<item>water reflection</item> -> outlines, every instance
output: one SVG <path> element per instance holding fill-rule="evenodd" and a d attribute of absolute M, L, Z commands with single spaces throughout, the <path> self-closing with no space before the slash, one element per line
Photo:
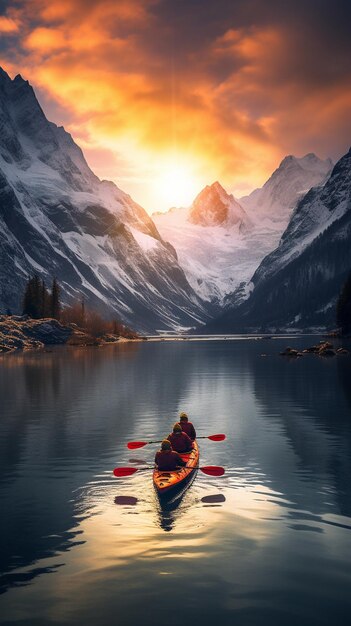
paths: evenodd
<path fill-rule="evenodd" d="M 115 504 L 123 506 L 135 506 L 138 502 L 138 498 L 137 498 L 133 496 L 124 496 L 120 495 L 122 496 L 116 496 L 114 500 Z"/>
<path fill-rule="evenodd" d="M 157 512 L 160 526 L 164 531 L 169 532 L 173 530 L 176 524 L 186 512 L 189 513 L 189 509 L 195 506 L 196 500 L 194 494 L 187 491 L 188 490 L 183 490 L 168 500 L 164 498 L 160 501 L 157 497 Z"/>
<path fill-rule="evenodd" d="M 206 504 L 216 504 L 225 502 L 226 500 L 225 496 L 223 494 L 219 493 L 220 494 L 215 494 L 202 497 L 201 501 Z"/>
<path fill-rule="evenodd" d="M 3 588 L 13 588 L 2 600 L 3 622 L 51 626 L 110 625 L 112 615 L 118 615 L 123 626 L 133 626 L 140 621 L 151 626 L 167 615 L 168 624 L 179 622 L 179 615 L 169 613 L 169 598 L 176 588 L 182 598 L 186 625 L 197 619 L 205 626 L 213 623 L 249 625 L 279 620 L 285 624 L 327 624 L 349 615 L 351 486 L 350 358 L 342 357 L 323 361 L 311 355 L 293 362 L 277 356 L 287 342 L 205 342 L 114 345 L 105 349 L 54 349 L 51 353 L 18 355 L 0 361 L 0 390 L 2 406 L 0 429 L 0 494 L 3 504 L 0 533 Z M 152 465 L 156 445 L 143 448 L 142 458 L 131 457 L 125 443 L 135 439 L 162 439 L 181 410 L 187 410 L 202 436 L 225 431 L 228 440 L 218 443 L 202 439 L 200 449 L 201 465 L 224 465 L 227 473 L 220 480 L 200 474 L 178 501 L 160 503 L 153 489 L 151 471 L 137 472 L 133 477 L 118 481 L 110 474 L 116 465 Z M 191 568 L 191 578 L 183 576 Z"/>
<path fill-rule="evenodd" d="M 279 427 L 281 442 L 280 446 L 282 457 L 281 470 L 278 475 L 276 471 L 277 456 L 277 442 L 270 436 L 268 444 L 274 452 L 271 457 L 273 464 L 266 458 L 264 470 L 273 488 L 289 494 L 297 508 L 306 508 L 316 513 L 325 513 L 327 500 L 336 498 L 339 510 L 344 515 L 351 516 L 351 432 L 350 411 L 344 400 L 344 394 L 340 395 L 340 382 L 346 397 L 350 394 L 350 386 L 345 382 L 351 380 L 351 366 L 350 359 L 340 357 L 324 360 L 311 354 L 297 361 L 285 361 L 278 368 L 277 357 L 263 364 L 259 359 L 251 361 L 255 393 L 261 408 L 261 414 L 267 424 L 266 428 L 270 434 L 273 426 Z M 301 481 L 305 482 L 310 489 L 300 490 Z M 295 457 L 291 465 L 291 452 Z"/>

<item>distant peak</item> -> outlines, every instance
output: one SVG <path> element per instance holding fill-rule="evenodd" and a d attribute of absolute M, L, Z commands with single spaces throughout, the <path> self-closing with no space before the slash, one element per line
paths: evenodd
<path fill-rule="evenodd" d="M 217 181 L 209 186 L 207 186 L 198 194 L 190 208 L 189 221 L 195 224 L 205 226 L 226 225 L 227 227 L 235 224 L 239 224 L 249 223 L 249 219 L 241 205 L 236 201 L 232 194 L 228 194 L 219 182 Z"/>
<path fill-rule="evenodd" d="M 217 181 L 216 181 L 210 185 L 208 185 L 202 189 L 196 198 L 194 202 L 196 203 L 198 199 L 207 197 L 208 196 L 212 197 L 219 196 L 223 202 L 228 202 L 232 199 L 232 195 L 228 193 L 222 185 Z"/>
<path fill-rule="evenodd" d="M 311 152 L 306 154 L 302 157 L 297 157 L 293 155 L 289 155 L 284 158 L 279 165 L 278 170 L 284 169 L 292 166 L 300 167 L 304 169 L 313 170 L 321 168 L 332 165 L 332 160 L 329 158 L 324 161 L 318 157 L 315 153 Z"/>
<path fill-rule="evenodd" d="M 7 81 L 11 81 L 10 77 L 9 76 L 5 70 L 1 67 L 0 68 L 0 80 Z"/>
<path fill-rule="evenodd" d="M 219 197 L 222 201 L 230 198 L 226 191 L 218 181 L 217 181 L 209 185 L 208 185 L 202 189 L 195 199 L 192 205 L 195 205 L 206 200 L 207 201 L 213 201 L 214 199 Z"/>
<path fill-rule="evenodd" d="M 296 161 L 296 157 L 292 155 L 287 155 L 281 162 L 279 166 L 279 168 L 286 166 Z"/>
<path fill-rule="evenodd" d="M 29 83 L 26 79 L 25 81 L 21 75 L 22 74 L 17 74 L 14 79 L 14 84 L 25 84 L 29 85 Z"/>
<path fill-rule="evenodd" d="M 319 161 L 320 160 L 317 156 L 316 154 L 311 152 L 312 153 L 307 153 L 303 158 L 302 156 L 302 160 L 311 160 L 315 161 L 315 160 Z"/>
<path fill-rule="evenodd" d="M 217 181 L 213 183 L 212 183 L 209 188 L 217 191 L 227 193 L 221 184 Z"/>

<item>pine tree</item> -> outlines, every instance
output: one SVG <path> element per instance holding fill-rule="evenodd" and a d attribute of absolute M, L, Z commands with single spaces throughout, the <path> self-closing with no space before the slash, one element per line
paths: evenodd
<path fill-rule="evenodd" d="M 41 316 L 42 308 L 42 282 L 37 274 L 32 278 L 33 286 L 33 312 L 32 317 L 38 320 Z"/>
<path fill-rule="evenodd" d="M 51 312 L 50 310 L 51 298 L 44 281 L 42 281 L 41 290 L 41 317 L 44 318 L 49 316 Z"/>
<path fill-rule="evenodd" d="M 33 318 L 37 319 L 41 317 L 42 305 L 42 283 L 39 277 L 36 275 L 27 281 L 23 301 L 23 314 L 26 314 Z"/>
<path fill-rule="evenodd" d="M 51 313 L 52 317 L 58 320 L 60 319 L 61 313 L 60 290 L 60 288 L 56 278 L 55 277 L 52 284 L 51 299 Z"/>
<path fill-rule="evenodd" d="M 25 315 L 31 315 L 32 307 L 32 294 L 31 283 L 31 279 L 28 279 L 27 283 L 26 284 L 25 290 L 23 298 L 23 309 L 22 314 Z"/>
<path fill-rule="evenodd" d="M 342 335 L 350 334 L 351 330 L 351 271 L 341 291 L 337 302 L 336 311 L 337 325 L 341 330 Z"/>

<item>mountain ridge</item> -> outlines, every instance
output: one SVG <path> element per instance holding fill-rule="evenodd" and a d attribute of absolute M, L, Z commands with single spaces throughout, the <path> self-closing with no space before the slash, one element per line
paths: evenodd
<path fill-rule="evenodd" d="M 252 290 L 244 302 L 232 302 L 228 310 L 207 325 L 202 332 L 243 332 L 264 331 L 273 332 L 280 329 L 323 329 L 335 326 L 335 306 L 338 295 L 351 267 L 351 148 L 335 165 L 329 177 L 323 186 L 313 188 L 299 201 L 277 248 L 263 259 L 252 278 Z"/>
<path fill-rule="evenodd" d="M 29 275 L 37 272 L 47 283 L 55 275 L 61 284 L 64 304 L 84 296 L 88 304 L 108 317 L 117 316 L 127 325 L 135 328 L 140 332 L 153 332 L 189 328 L 208 319 L 209 313 L 189 284 L 171 245 L 163 239 L 147 212 L 112 182 L 102 181 L 91 171 L 80 148 L 63 128 L 47 120 L 31 86 L 18 75 L 13 81 L 3 70 L 0 79 L 0 308 L 21 312 L 20 294 Z"/>
<path fill-rule="evenodd" d="M 299 198 L 314 186 L 323 184 L 331 173 L 333 163 L 330 158 L 322 160 L 313 153 L 309 153 L 302 157 L 291 155 L 286 156 L 261 188 L 255 189 L 248 195 L 239 199 L 241 203 L 252 219 L 258 217 L 281 223 L 282 231 L 287 224 Z"/>
<path fill-rule="evenodd" d="M 330 170 L 330 160 L 323 161 L 311 153 L 300 159 L 291 155 L 286 157 L 261 189 L 252 192 L 250 202 L 244 207 L 232 194 L 228 194 L 218 181 L 206 187 L 199 193 L 189 208 L 172 208 L 168 212 L 153 214 L 153 218 L 161 235 L 173 245 L 177 252 L 181 264 L 192 287 L 202 299 L 225 307 L 233 294 L 240 300 L 247 297 L 251 290 L 251 279 L 264 257 L 275 249 L 292 213 L 303 188 L 313 180 L 322 183 Z M 261 204 L 261 211 L 257 213 L 255 209 L 257 197 Z M 282 206 L 287 196 L 289 200 L 289 206 Z M 305 170 L 300 164 L 305 164 Z M 256 198 L 255 203 L 251 199 Z"/>

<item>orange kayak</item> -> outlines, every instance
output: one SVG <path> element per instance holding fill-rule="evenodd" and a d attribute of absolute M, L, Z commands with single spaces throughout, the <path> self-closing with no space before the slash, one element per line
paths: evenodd
<path fill-rule="evenodd" d="M 157 469 L 154 469 L 153 474 L 153 482 L 159 496 L 160 496 L 174 490 L 175 491 L 184 487 L 194 478 L 199 461 L 199 449 L 196 441 L 194 441 L 194 449 L 190 452 L 179 454 L 182 459 L 186 461 L 186 465 L 178 470 L 170 471 L 161 471 Z"/>

